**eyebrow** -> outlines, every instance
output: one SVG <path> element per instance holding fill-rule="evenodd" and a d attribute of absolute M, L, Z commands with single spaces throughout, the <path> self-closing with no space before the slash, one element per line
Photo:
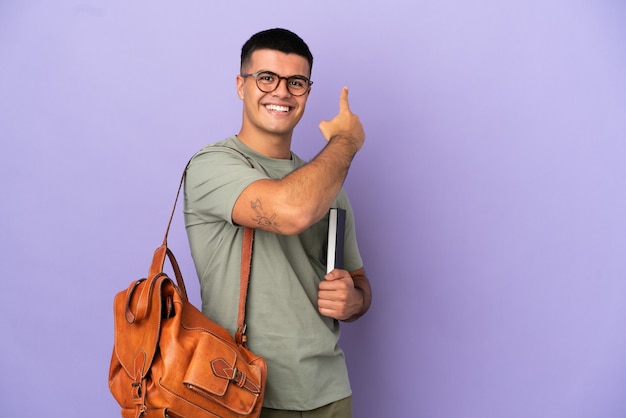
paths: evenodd
<path fill-rule="evenodd" d="M 261 73 L 265 72 L 273 74 L 280 77 L 290 78 L 294 77 L 298 77 L 310 80 L 310 78 L 306 76 L 299 74 L 286 76 L 282 76 L 274 71 L 261 69 L 261 70 L 254 72 L 257 73 Z"/>

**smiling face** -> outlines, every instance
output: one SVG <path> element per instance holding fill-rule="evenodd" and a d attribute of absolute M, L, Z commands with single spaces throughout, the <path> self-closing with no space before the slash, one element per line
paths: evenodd
<path fill-rule="evenodd" d="M 242 126 L 239 136 L 242 141 L 258 151 L 268 154 L 265 148 L 271 145 L 289 149 L 293 130 L 303 115 L 309 93 L 299 96 L 292 95 L 287 89 L 286 80 L 281 79 L 277 88 L 273 92 L 265 93 L 258 88 L 254 77 L 250 76 L 244 77 L 240 75 L 237 78 L 237 88 L 239 97 L 243 100 L 243 119 Z M 287 54 L 276 50 L 266 49 L 260 49 L 253 52 L 249 62 L 241 73 L 252 74 L 262 70 L 272 72 L 282 77 L 298 76 L 310 77 L 309 63 L 306 58 L 296 54 Z"/>

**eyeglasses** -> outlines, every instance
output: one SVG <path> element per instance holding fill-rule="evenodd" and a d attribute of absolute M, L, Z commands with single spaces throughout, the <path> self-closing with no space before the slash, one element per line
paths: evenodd
<path fill-rule="evenodd" d="M 283 77 L 269 71 L 262 70 L 252 74 L 241 74 L 242 77 L 253 77 L 259 90 L 265 93 L 269 93 L 275 91 L 278 87 L 282 79 L 286 79 L 286 86 L 290 94 L 294 96 L 301 96 L 307 93 L 312 83 L 314 82 L 303 76 L 296 75 L 288 77 Z"/>

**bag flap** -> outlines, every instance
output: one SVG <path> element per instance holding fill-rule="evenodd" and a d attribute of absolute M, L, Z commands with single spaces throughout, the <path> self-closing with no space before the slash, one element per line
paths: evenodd
<path fill-rule="evenodd" d="M 210 333 L 204 333 L 200 339 L 183 380 L 185 386 L 207 398 L 219 403 L 237 414 L 246 416 L 252 412 L 256 405 L 262 392 L 261 385 L 262 374 L 258 366 L 246 363 L 245 359 L 241 358 L 235 349 L 228 343 Z"/>
<path fill-rule="evenodd" d="M 237 353 L 225 342 L 209 333 L 203 333 L 197 345 L 183 381 L 186 385 L 190 385 L 204 392 L 219 396 L 223 396 L 227 389 L 229 382 L 228 377 L 223 375 L 223 373 L 216 373 L 215 363 L 219 363 L 218 370 L 235 368 Z"/>

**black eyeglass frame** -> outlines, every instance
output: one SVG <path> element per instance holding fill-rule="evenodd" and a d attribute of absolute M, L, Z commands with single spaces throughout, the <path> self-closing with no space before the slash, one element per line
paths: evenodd
<path fill-rule="evenodd" d="M 265 70 L 261 70 L 254 73 L 243 73 L 239 75 L 245 78 L 246 77 L 254 77 L 256 86 L 259 90 L 265 93 L 270 93 L 276 90 L 279 86 L 282 79 L 286 80 L 286 87 L 290 94 L 297 97 L 305 95 L 309 90 L 313 83 L 313 81 L 304 76 L 298 75 L 291 76 L 287 77 L 281 76 L 271 71 Z M 258 76 L 264 73 L 276 77 L 278 80 L 274 88 L 270 90 L 265 90 L 259 85 Z M 290 80 L 297 80 L 305 82 L 307 87 L 303 93 L 299 94 L 294 94 L 290 87 Z"/>

